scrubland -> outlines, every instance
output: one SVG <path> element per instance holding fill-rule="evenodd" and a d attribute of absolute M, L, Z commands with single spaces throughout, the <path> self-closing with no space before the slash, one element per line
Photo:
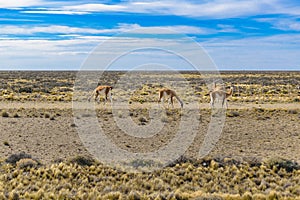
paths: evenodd
<path fill-rule="evenodd" d="M 179 74 L 158 73 L 132 74 L 127 75 L 123 72 L 106 72 L 97 79 L 89 79 L 89 72 L 79 78 L 75 72 L 9 72 L 1 71 L 0 76 L 0 122 L 1 132 L 0 155 L 0 199 L 298 199 L 300 195 L 300 171 L 298 163 L 300 162 L 300 129 L 299 125 L 300 115 L 300 72 L 225 72 L 221 74 L 222 80 L 214 74 L 202 74 L 191 72 Z M 108 138 L 117 144 L 119 148 L 135 153 L 153 151 L 165 146 L 174 138 L 182 117 L 196 111 L 197 133 L 190 147 L 176 160 L 169 163 L 154 171 L 142 171 L 132 172 L 116 166 L 112 166 L 95 159 L 85 147 L 78 134 L 74 118 L 88 119 L 89 113 L 75 116 L 72 107 L 72 100 L 85 103 L 93 88 L 98 84 L 115 86 L 113 92 L 114 104 L 128 105 L 129 112 L 125 112 L 123 108 L 117 107 L 113 110 L 111 103 L 94 103 L 96 116 Z M 214 80 L 228 88 L 234 85 L 234 95 L 228 99 L 228 108 L 226 112 L 226 121 L 219 139 L 210 153 L 202 158 L 197 157 L 214 111 L 209 108 L 209 90 Z M 184 102 L 186 110 L 182 112 L 175 100 L 174 108 L 162 108 L 163 114 L 160 119 L 165 127 L 151 138 L 140 138 L 125 134 L 115 120 L 130 118 L 137 126 L 144 127 L 151 124 L 152 119 L 148 112 L 153 105 L 157 105 L 158 89 L 165 86 L 173 88 Z M 147 167 L 147 163 L 137 161 L 130 164 L 135 168 Z"/>

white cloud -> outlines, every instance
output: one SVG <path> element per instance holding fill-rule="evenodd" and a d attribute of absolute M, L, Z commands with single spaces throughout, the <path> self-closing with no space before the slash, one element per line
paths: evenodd
<path fill-rule="evenodd" d="M 280 0 L 223 0 L 201 1 L 175 0 L 147 1 L 137 0 L 139 1 L 132 0 L 122 1 L 119 3 L 114 4 L 96 3 L 89 3 L 89 1 L 57 1 L 35 0 L 24 0 L 20 1 L 16 0 L 0 0 L 0 7 L 3 8 L 31 8 L 31 10 L 25 10 L 22 12 L 31 13 L 58 14 L 83 14 L 97 12 L 114 12 L 137 13 L 142 13 L 164 15 L 164 14 L 181 16 L 209 18 L 227 18 L 249 16 L 264 14 L 283 14 L 299 16 L 300 10 L 300 5 L 290 0 L 286 1 Z"/>
<path fill-rule="evenodd" d="M 68 5 L 78 4 L 78 1 L 58 1 L 40 0 L 0 0 L 0 8 L 22 10 L 22 8 L 41 9 L 43 10 L 50 9 L 58 8 L 63 6 Z"/>
<path fill-rule="evenodd" d="M 85 1 L 68 3 L 69 5 L 53 7 L 48 9 L 48 11 L 28 11 L 34 14 L 34 12 L 51 14 L 52 13 L 62 12 L 68 14 L 74 14 L 98 12 L 115 12 L 138 13 L 161 14 L 166 14 L 182 16 L 197 17 L 220 18 L 226 18 L 246 16 L 262 14 L 288 14 L 299 15 L 300 7 L 290 4 L 285 1 L 275 0 L 224 0 L 202 1 L 198 2 L 194 1 L 180 0 L 174 1 L 168 0 L 156 1 L 122 1 L 118 4 L 90 3 L 85 3 Z"/>
<path fill-rule="evenodd" d="M 300 21 L 298 21 L 294 18 L 280 18 L 276 19 L 272 18 L 259 18 L 255 20 L 259 22 L 265 22 L 269 23 L 273 25 L 273 28 L 286 31 L 300 31 Z"/>
<path fill-rule="evenodd" d="M 135 33 L 142 33 L 139 31 L 145 31 L 145 29 L 149 35 L 149 33 L 154 34 L 170 34 L 170 31 L 173 31 L 175 35 L 176 33 L 181 34 L 207 34 L 216 33 L 217 31 L 213 29 L 200 27 L 194 26 L 181 25 L 165 26 L 153 26 L 145 27 L 141 26 L 138 24 L 127 24 L 122 23 L 118 24 L 119 31 L 124 31 L 135 30 Z M 151 30 L 152 28 L 152 32 Z"/>
<path fill-rule="evenodd" d="M 96 40 L 61 40 L 57 41 L 41 40 L 13 40 L 9 39 L 9 40 L 3 38 L 1 41 L 0 52 L 0 58 L 1 60 L 0 69 L 5 69 L 9 70 L 14 69 L 49 69 L 53 70 L 58 69 L 78 69 L 81 64 L 90 51 L 95 47 Z"/>
<path fill-rule="evenodd" d="M 8 18 L 0 18 L 0 21 L 13 22 L 40 22 L 40 20 L 28 19 L 22 19 Z"/>
<path fill-rule="evenodd" d="M 3 34 L 12 35 L 32 35 L 37 33 L 58 34 L 63 34 L 61 33 L 68 34 L 93 34 L 114 33 L 122 31 L 129 30 L 131 26 L 123 27 L 117 27 L 113 29 L 100 29 L 86 28 L 82 28 L 66 26 L 53 25 L 49 26 L 38 26 L 34 27 L 30 26 L 22 26 L 8 25 L 6 26 L 1 26 L 0 28 L 0 32 L 3 36 Z M 77 35 L 72 35 L 75 36 Z"/>
<path fill-rule="evenodd" d="M 74 11 L 57 10 L 31 10 L 29 11 L 21 11 L 21 13 L 36 14 L 57 14 L 72 15 L 79 15 L 88 14 L 88 12 Z"/>
<path fill-rule="evenodd" d="M 0 58 L 1 62 L 0 67 L 2 69 L 8 66 L 16 69 L 22 67 L 29 68 L 50 69 L 58 65 L 60 69 L 64 69 L 68 66 L 72 66 L 74 69 L 78 69 L 92 50 L 99 44 L 100 46 L 104 44 L 101 51 L 96 51 L 95 55 L 97 59 L 94 63 L 99 68 L 99 60 L 102 61 L 102 58 L 115 58 L 122 55 L 128 51 L 128 49 L 133 52 L 140 49 L 139 47 L 145 48 L 145 51 L 131 54 L 123 60 L 121 60 L 121 65 L 119 59 L 116 67 L 125 66 L 134 66 L 148 62 L 172 62 L 172 56 L 165 56 L 166 52 L 162 49 L 153 51 L 153 47 L 159 47 L 175 49 L 186 52 L 193 53 L 192 49 L 188 49 L 184 44 L 182 39 L 177 40 L 171 39 L 147 38 L 139 38 L 131 37 L 126 39 L 126 35 L 122 37 L 114 37 L 113 39 L 106 41 L 107 37 L 84 37 L 67 40 L 56 40 L 52 41 L 46 40 L 1 40 L 0 53 Z M 181 68 L 183 64 L 173 60 L 174 66 L 180 64 Z M 178 59 L 182 62 L 182 58 Z M 105 44 L 102 42 L 107 41 Z"/>
<path fill-rule="evenodd" d="M 201 43 L 201 44 L 210 55 L 220 69 L 299 69 L 299 60 L 300 50 L 299 46 L 300 40 L 300 35 L 296 34 L 280 35 L 265 37 L 247 38 L 243 39 L 227 40 L 217 39 Z M 72 39 L 55 41 L 43 40 L 7 40 L 2 37 L 0 49 L 0 58 L 1 62 L 0 66 L 1 70 L 7 66 L 17 68 L 21 66 L 29 68 L 34 67 L 41 69 L 54 69 L 54 66 L 59 66 L 62 70 L 70 66 L 74 69 L 78 69 L 88 55 L 98 44 L 100 45 L 111 37 L 93 36 L 79 36 Z M 132 38 L 118 37 L 112 40 L 108 40 L 110 46 L 104 51 L 98 52 L 99 56 L 114 55 L 119 55 L 127 48 L 134 48 L 137 42 L 142 43 L 145 47 L 159 45 L 161 44 L 161 40 L 153 38 L 144 38 L 141 42 L 140 38 Z M 181 41 L 169 39 L 163 43 L 170 47 L 180 47 L 179 51 L 188 51 L 192 56 L 193 52 L 191 49 L 185 49 L 185 45 L 180 44 Z M 146 51 L 136 53 L 141 60 L 134 63 L 130 63 L 130 59 L 126 59 L 128 62 L 127 66 L 141 62 L 146 59 L 151 60 L 156 54 L 152 52 Z M 172 56 L 167 56 L 163 59 L 170 59 Z M 175 67 L 179 60 L 173 62 Z"/>
<path fill-rule="evenodd" d="M 219 68 L 224 69 L 236 69 L 255 70 L 274 69 L 285 70 L 283 69 L 299 70 L 300 68 L 299 58 L 300 52 L 299 44 L 300 42 L 300 34 L 286 34 L 284 35 L 279 35 L 263 37 L 258 37 L 248 38 L 229 40 L 214 40 L 201 43 L 203 46 L 209 53 Z"/>
<path fill-rule="evenodd" d="M 77 5 L 69 6 L 65 6 L 60 9 L 65 10 L 69 10 L 74 11 L 72 10 L 79 11 L 98 12 L 109 11 L 116 11 L 114 12 L 122 11 L 126 11 L 127 8 L 129 8 L 125 5 L 111 5 L 99 3 L 95 4 L 87 4 Z"/>
<path fill-rule="evenodd" d="M 227 33 L 235 33 L 240 31 L 233 26 L 231 25 L 219 24 L 217 25 L 219 29 L 218 32 Z"/>
<path fill-rule="evenodd" d="M 21 0 L 23 1 L 17 0 L 0 0 L 0 7 L 3 8 L 16 8 L 27 7 L 40 5 L 45 3 L 44 1 L 40 0 Z"/>
<path fill-rule="evenodd" d="M 103 29 L 83 28 L 64 26 L 55 25 L 47 26 L 22 26 L 8 25 L 0 27 L 0 31 L 1 35 L 33 35 L 38 33 L 57 34 L 61 37 L 69 36 L 74 37 L 82 36 L 88 34 L 113 34 L 120 33 L 132 30 L 136 30 L 136 33 L 139 33 L 139 31 L 147 29 L 147 33 L 162 34 L 166 33 L 170 34 L 170 30 L 183 34 L 203 34 L 216 33 L 216 30 L 212 29 L 204 28 L 193 26 L 178 25 L 174 26 L 161 26 L 143 27 L 138 24 L 128 24 L 120 23 L 115 27 L 111 29 Z M 150 32 L 152 28 L 153 32 Z"/>
<path fill-rule="evenodd" d="M 176 25 L 177 26 L 162 26 L 159 28 L 166 28 L 170 29 L 179 33 L 188 34 L 207 34 L 216 33 L 216 30 L 207 28 L 203 28 L 194 26 Z"/>

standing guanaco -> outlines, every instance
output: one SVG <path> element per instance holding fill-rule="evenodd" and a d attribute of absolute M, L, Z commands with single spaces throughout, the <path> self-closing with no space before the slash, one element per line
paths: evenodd
<path fill-rule="evenodd" d="M 170 102 L 172 106 L 173 107 L 174 107 L 173 102 L 173 97 L 175 97 L 179 102 L 181 106 L 182 109 L 183 107 L 183 103 L 182 101 L 178 96 L 175 91 L 167 88 L 162 88 L 164 89 L 160 89 L 159 92 L 159 98 L 158 102 L 159 104 L 162 100 L 163 103 L 164 98 L 168 98 L 166 99 L 170 100 Z"/>
<path fill-rule="evenodd" d="M 104 105 L 108 99 L 108 95 L 109 96 L 111 103 L 112 101 L 112 96 L 111 92 L 113 88 L 112 86 L 102 85 L 99 86 L 95 89 L 94 90 L 92 94 L 88 99 L 89 102 L 91 98 L 94 97 L 94 100 L 97 101 L 97 99 L 100 94 L 104 94 L 105 96 L 105 98 Z M 100 101 L 100 96 L 99 99 Z"/>
<path fill-rule="evenodd" d="M 224 106 L 225 103 L 226 105 L 226 109 L 228 106 L 226 99 L 233 94 L 233 86 L 231 86 L 229 91 L 226 91 L 222 90 L 214 85 L 215 86 L 211 92 L 210 90 L 210 100 L 211 98 L 210 104 L 213 109 L 216 98 L 217 99 L 218 99 L 222 101 L 222 109 Z"/>

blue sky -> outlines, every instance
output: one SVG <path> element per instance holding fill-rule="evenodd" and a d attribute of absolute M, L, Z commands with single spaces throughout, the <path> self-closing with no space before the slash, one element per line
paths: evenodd
<path fill-rule="evenodd" d="M 194 40 L 202 46 L 220 70 L 300 70 L 300 2 L 295 0 L 198 0 L 163 0 L 159 1 L 137 0 L 101 1 L 79 0 L 60 1 L 38 0 L 0 0 L 0 69 L 5 70 L 9 69 L 58 70 L 78 70 L 93 50 L 100 44 L 119 34 L 141 28 L 152 29 L 162 28 L 181 33 Z M 118 40 L 118 44 L 110 49 L 114 53 L 120 46 L 128 45 L 128 38 L 124 36 Z M 138 58 L 133 58 L 142 60 L 148 55 L 140 53 Z M 182 69 L 174 61 L 172 67 Z M 156 43 L 163 38 L 154 38 Z M 139 35 L 135 39 L 142 40 Z M 117 66 L 122 69 L 127 66 Z M 128 61 L 127 65 L 133 64 Z"/>

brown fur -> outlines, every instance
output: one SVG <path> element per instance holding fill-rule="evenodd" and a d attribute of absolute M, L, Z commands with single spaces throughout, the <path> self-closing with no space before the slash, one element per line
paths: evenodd
<path fill-rule="evenodd" d="M 97 99 L 101 92 L 104 92 L 105 96 L 105 103 L 108 99 L 109 91 L 110 93 L 113 88 L 112 86 L 103 85 L 102 87 L 101 85 L 99 86 L 94 90 L 92 94 L 88 99 L 89 102 L 90 100 L 94 95 L 94 100 L 97 101 Z M 112 103 L 111 93 L 110 95 L 110 100 Z"/>
<path fill-rule="evenodd" d="M 183 103 L 179 97 L 177 95 L 175 91 L 167 88 L 162 88 L 164 89 L 160 89 L 159 92 L 159 96 L 158 103 L 161 102 L 162 98 L 165 96 L 167 96 L 171 103 L 172 107 L 174 107 L 173 102 L 173 97 L 175 97 L 179 102 L 181 106 L 182 109 L 183 107 Z"/>
<path fill-rule="evenodd" d="M 215 100 L 219 97 L 222 102 L 222 107 L 223 107 L 227 98 L 233 94 L 233 87 L 231 87 L 229 91 L 226 91 L 222 90 L 215 85 L 214 90 L 210 92 L 210 94 L 211 102 L 210 102 L 212 109 L 214 106 Z M 227 101 L 226 103 L 226 108 L 227 106 Z"/>

